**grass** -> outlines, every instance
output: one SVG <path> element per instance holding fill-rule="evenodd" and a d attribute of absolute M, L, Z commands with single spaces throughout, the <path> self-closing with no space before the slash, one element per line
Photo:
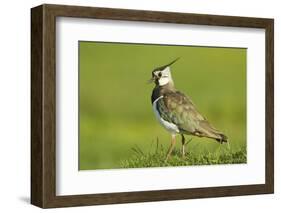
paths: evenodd
<path fill-rule="evenodd" d="M 238 150 L 233 151 L 229 145 L 221 145 L 221 147 L 214 152 L 204 153 L 199 154 L 188 151 L 183 159 L 180 149 L 175 149 L 172 154 L 169 160 L 165 161 L 167 151 L 157 140 L 156 146 L 149 151 L 151 152 L 144 152 L 137 146 L 133 147 L 132 150 L 134 154 L 130 159 L 125 160 L 121 161 L 121 166 L 124 168 L 139 168 L 156 167 L 179 166 L 204 165 L 227 164 L 241 164 L 247 162 L 247 158 L 246 145 Z"/>

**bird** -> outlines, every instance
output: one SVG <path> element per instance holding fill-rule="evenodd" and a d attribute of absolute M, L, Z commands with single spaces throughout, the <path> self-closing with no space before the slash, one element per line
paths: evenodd
<path fill-rule="evenodd" d="M 225 134 L 213 127 L 210 123 L 204 116 L 199 113 L 190 97 L 175 88 L 174 82 L 172 78 L 171 71 L 171 66 L 180 59 L 176 57 L 176 59 L 169 63 L 163 66 L 156 68 L 152 70 L 152 77 L 149 81 L 149 83 L 155 83 L 155 86 L 152 92 L 151 98 L 151 102 L 153 109 L 155 115 L 158 121 L 171 135 L 171 143 L 166 156 L 166 161 L 169 159 L 174 148 L 176 143 L 176 135 L 181 135 L 181 152 L 183 159 L 185 156 L 185 148 L 186 142 L 184 134 L 185 135 L 210 138 L 222 144 L 228 142 L 228 138 Z"/>

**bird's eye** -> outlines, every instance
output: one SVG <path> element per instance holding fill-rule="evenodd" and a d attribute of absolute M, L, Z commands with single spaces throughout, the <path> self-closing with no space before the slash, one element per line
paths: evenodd
<path fill-rule="evenodd" d="M 158 74 L 158 77 L 161 77 L 162 75 L 162 73 L 160 71 Z"/>

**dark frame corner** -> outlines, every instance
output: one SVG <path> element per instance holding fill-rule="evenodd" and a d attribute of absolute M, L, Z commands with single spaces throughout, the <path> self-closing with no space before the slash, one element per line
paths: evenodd
<path fill-rule="evenodd" d="M 226 16 L 190 14 L 163 12 L 132 10 L 55 5 L 46 5 L 46 4 L 31 9 L 31 203 L 39 207 L 45 208 L 90 205 L 123 203 L 140 202 L 184 199 L 260 194 L 274 193 L 274 20 L 272 19 Z M 266 33 L 266 136 L 266 183 L 257 185 L 234 186 L 187 189 L 175 189 L 167 190 L 98 194 L 82 195 L 56 196 L 56 159 L 55 148 L 56 142 L 55 137 L 56 133 L 55 122 L 56 124 L 55 93 L 56 88 L 55 81 L 55 36 L 56 18 L 57 16 L 133 21 L 205 25 L 259 28 L 265 29 Z"/>

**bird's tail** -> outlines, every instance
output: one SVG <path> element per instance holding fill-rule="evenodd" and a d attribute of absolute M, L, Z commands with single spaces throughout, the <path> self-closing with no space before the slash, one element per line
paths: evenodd
<path fill-rule="evenodd" d="M 198 136 L 205 137 L 212 139 L 215 139 L 217 142 L 222 143 L 227 143 L 228 141 L 228 137 L 222 133 L 218 132 L 205 132 L 201 135 Z"/>
<path fill-rule="evenodd" d="M 221 143 L 227 143 L 228 141 L 228 137 L 224 134 L 218 130 L 216 129 L 212 126 L 206 121 L 202 122 L 201 121 L 200 130 L 201 136 L 206 137 L 213 139 Z"/>
<path fill-rule="evenodd" d="M 228 137 L 225 135 L 221 133 L 217 134 L 218 136 L 218 138 L 214 139 L 217 141 L 221 143 L 227 143 L 228 141 Z"/>

